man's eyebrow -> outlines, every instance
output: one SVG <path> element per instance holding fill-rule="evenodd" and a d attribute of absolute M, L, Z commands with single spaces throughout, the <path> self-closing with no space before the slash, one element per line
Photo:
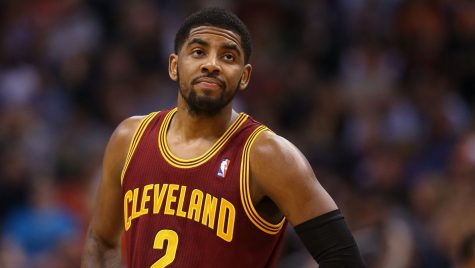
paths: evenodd
<path fill-rule="evenodd" d="M 233 43 L 226 43 L 222 45 L 222 48 L 225 49 L 232 50 L 236 51 L 240 56 L 241 52 L 241 51 L 237 45 Z"/>
<path fill-rule="evenodd" d="M 209 45 L 210 44 L 206 41 L 200 38 L 194 37 L 196 38 L 191 39 L 186 45 L 187 46 L 191 46 L 195 44 L 208 47 Z M 232 43 L 228 42 L 230 43 L 225 43 L 220 47 L 223 49 L 232 50 L 239 54 L 240 56 L 241 52 L 241 51 L 239 47 L 234 43 Z"/>
<path fill-rule="evenodd" d="M 194 38 L 186 44 L 188 45 L 186 46 L 192 46 L 190 45 L 196 44 L 204 46 L 209 46 L 209 43 L 202 39 L 198 38 Z"/>

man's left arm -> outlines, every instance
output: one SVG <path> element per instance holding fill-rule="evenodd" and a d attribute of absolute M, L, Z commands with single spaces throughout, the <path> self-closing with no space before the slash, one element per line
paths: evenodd
<path fill-rule="evenodd" d="M 305 157 L 295 146 L 285 139 L 270 132 L 264 132 L 256 140 L 251 149 L 250 166 L 253 183 L 263 194 L 271 199 L 293 226 L 307 249 L 318 263 L 320 268 L 343 267 L 350 267 L 354 268 L 365 267 L 356 243 L 339 209 L 331 197 L 318 181 L 310 165 Z"/>

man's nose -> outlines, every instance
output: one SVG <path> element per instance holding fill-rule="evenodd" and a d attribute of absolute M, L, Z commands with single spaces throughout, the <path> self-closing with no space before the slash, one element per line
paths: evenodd
<path fill-rule="evenodd" d="M 206 59 L 201 68 L 203 72 L 210 73 L 218 73 L 221 71 L 221 67 L 219 64 L 218 59 L 216 55 L 209 55 Z"/>

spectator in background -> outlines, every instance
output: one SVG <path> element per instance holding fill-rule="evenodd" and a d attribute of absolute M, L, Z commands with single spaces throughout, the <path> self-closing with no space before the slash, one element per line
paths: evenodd
<path fill-rule="evenodd" d="M 67 253 L 75 250 L 80 243 L 78 225 L 72 215 L 58 205 L 56 197 L 54 185 L 46 180 L 38 178 L 32 190 L 31 198 L 27 205 L 14 209 L 6 218 L 1 232 L 2 236 L 1 244 L 3 248 L 7 249 L 7 254 L 2 254 L 7 267 L 26 267 L 35 266 L 41 264 L 45 267 L 57 267 L 55 265 L 63 259 L 68 259 L 69 257 Z M 72 260 L 77 262 L 73 256 Z"/>

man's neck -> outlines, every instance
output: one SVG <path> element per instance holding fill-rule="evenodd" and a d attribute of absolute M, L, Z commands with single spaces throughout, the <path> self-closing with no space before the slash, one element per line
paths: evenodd
<path fill-rule="evenodd" d="M 213 116 L 203 115 L 198 115 L 191 112 L 186 104 L 187 103 L 179 102 L 177 111 L 172 120 L 169 127 L 169 131 L 180 135 L 182 139 L 189 140 L 199 138 L 212 139 L 219 138 L 227 129 L 237 117 L 238 113 L 233 110 L 231 104 L 223 108 L 220 112 Z"/>

